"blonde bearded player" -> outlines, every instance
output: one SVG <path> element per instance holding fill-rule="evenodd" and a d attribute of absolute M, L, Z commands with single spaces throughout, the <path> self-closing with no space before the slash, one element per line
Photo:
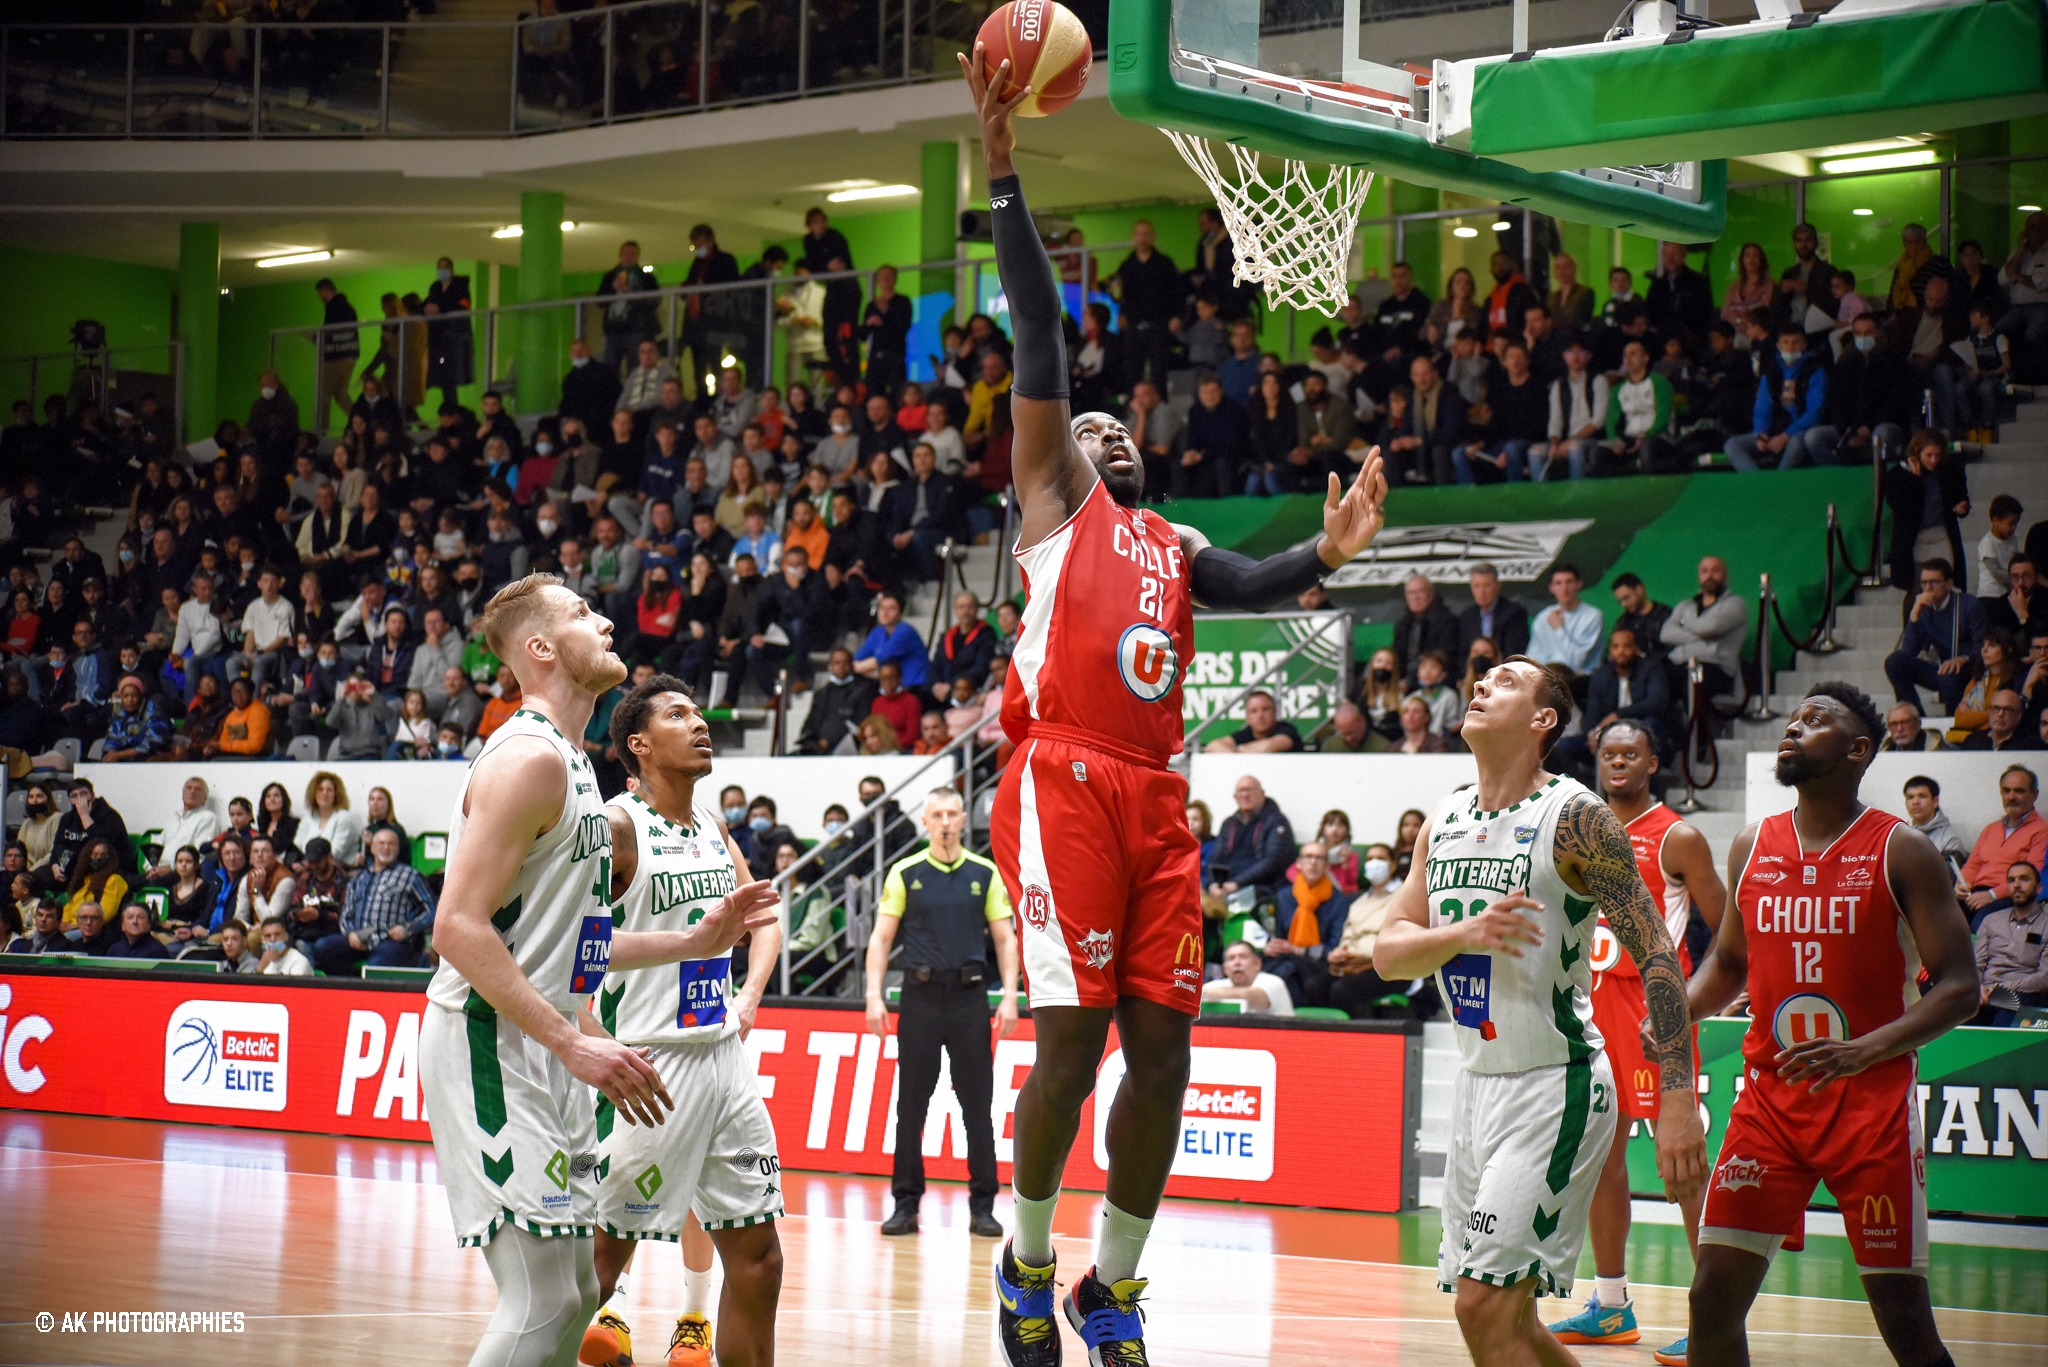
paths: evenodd
<path fill-rule="evenodd" d="M 1575 1361 L 1535 1316 L 1534 1296 L 1569 1293 L 1586 1232 L 1586 1215 L 1617 1121 L 1612 1075 L 1592 1016 L 1590 956 L 1597 908 L 1641 969 L 1648 1020 L 1661 1079 L 1657 1162 L 1671 1200 L 1688 1200 L 1705 1181 L 1704 1135 L 1695 1098 L 1684 979 L 1660 911 L 1646 889 L 1627 834 L 1609 807 L 1572 779 L 1545 772 L 1543 758 L 1571 715 L 1571 697 L 1561 681 L 1533 659 L 1512 655 L 1477 681 L 1461 734 L 1477 761 L 1479 782 L 1444 799 L 1417 841 L 1424 876 L 1405 881 L 1374 948 L 1374 970 L 1392 982 L 1434 973 L 1452 1012 L 1460 1055 L 1443 1200 L 1438 1282 L 1456 1295 L 1456 1318 L 1479 1367 L 1553 1367 Z"/>
<path fill-rule="evenodd" d="M 624 1267 L 639 1240 L 681 1240 L 688 1247 L 700 1216 L 726 1272 L 715 1346 L 722 1367 L 764 1367 L 772 1362 L 782 1261 L 775 1221 L 782 1213 L 781 1176 L 774 1130 L 743 1044 L 780 951 L 779 926 L 754 931 L 746 982 L 735 996 L 727 954 L 613 976 L 596 1000 L 601 1023 L 624 1041 L 644 1047 L 673 1094 L 686 1098 L 681 1112 L 658 1130 L 619 1126 L 608 1103 L 598 1106 L 599 1164 L 597 1272 L 609 1306 L 584 1338 L 583 1361 L 623 1366 L 632 1362 L 629 1329 L 613 1308 L 623 1303 Z M 634 687 L 611 714 L 610 737 L 634 789 L 607 806 L 612 838 L 614 886 L 624 927 L 633 931 L 696 923 L 735 888 L 748 867 L 714 806 L 696 791 L 713 763 L 709 729 L 681 680 L 659 673 Z M 667 1360 L 676 1367 L 710 1367 L 710 1328 L 700 1303 L 691 1303 L 678 1320 Z M 709 1262 L 691 1273 L 693 1295 L 704 1295 Z"/>
<path fill-rule="evenodd" d="M 689 930 L 613 935 L 610 832 L 588 760 L 568 737 L 582 735 L 598 698 L 627 672 L 610 648 L 611 624 L 552 575 L 535 574 L 501 588 L 483 612 L 487 641 L 520 682 L 525 702 L 492 736 L 470 769 L 450 823 L 450 855 L 434 933 L 442 963 L 430 983 L 419 1057 L 436 1152 L 460 1245 L 481 1247 L 499 1290 L 499 1304 L 471 1359 L 471 1367 L 570 1367 L 599 1299 L 593 1255 L 595 1134 L 587 1087 L 594 1087 L 634 1125 L 659 1125 L 674 1102 L 649 1059 L 607 1036 L 579 1006 L 612 966 L 621 970 L 722 954 L 749 928 L 775 924 L 774 895 L 765 881 L 738 888 Z"/>

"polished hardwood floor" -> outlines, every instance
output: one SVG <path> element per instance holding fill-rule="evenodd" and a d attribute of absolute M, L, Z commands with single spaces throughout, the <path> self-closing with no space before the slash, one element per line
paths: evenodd
<path fill-rule="evenodd" d="M 315 1364 L 357 1367 L 465 1362 L 495 1299 L 481 1253 L 455 1248 L 431 1150 L 423 1146 L 7 1112 L 0 1124 L 0 1364 Z M 1162 1211 L 1144 1269 L 1154 1282 L 1147 1304 L 1151 1356 L 1159 1364 L 1452 1364 L 1467 1361 L 1445 1297 L 1433 1285 L 1434 1215 L 1390 1217 L 1175 1201 Z M 779 1330 L 779 1360 L 798 1367 L 912 1363 L 943 1367 L 995 1365 L 988 1267 L 996 1245 L 966 1235 L 965 1189 L 939 1185 L 927 1196 L 919 1238 L 884 1240 L 875 1227 L 888 1201 L 885 1181 L 788 1172 L 782 1237 L 788 1263 Z M 1750 1320 L 1757 1363 L 1889 1364 L 1864 1306 L 1851 1298 L 1766 1294 Z M 2048 1358 L 2048 1321 L 2038 1300 L 2040 1254 L 1990 1279 L 2006 1290 L 1971 1299 L 2008 1308 L 1943 1308 L 1938 1313 L 1956 1361 L 1988 1367 L 2037 1367 Z M 644 1361 L 659 1361 L 681 1285 L 680 1252 L 650 1244 L 637 1257 L 630 1306 Z M 1633 1367 L 1684 1326 L 1684 1291 L 1644 1285 L 1635 1292 L 1646 1335 L 1638 1347 L 1580 1349 L 1590 1367 Z M 93 1332 L 92 1312 L 239 1311 L 241 1333 Z M 1082 1267 L 1100 1198 L 1074 1194 L 1061 1204 L 1058 1248 L 1068 1268 Z M 66 1312 L 83 1312 L 87 1329 L 65 1332 Z"/>

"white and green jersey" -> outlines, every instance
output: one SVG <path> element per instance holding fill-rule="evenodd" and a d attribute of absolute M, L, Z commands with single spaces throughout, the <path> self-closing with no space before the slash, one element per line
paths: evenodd
<path fill-rule="evenodd" d="M 1567 801 L 1588 791 L 1572 778 L 1557 776 L 1522 801 L 1497 811 L 1479 810 L 1477 786 L 1451 794 L 1433 819 L 1425 867 L 1430 926 L 1450 924 L 1479 913 L 1510 891 L 1525 891 L 1542 909 L 1517 909 L 1540 926 L 1544 939 L 1519 958 L 1503 953 L 1461 953 L 1438 969 L 1439 988 L 1452 1013 L 1463 1068 L 1482 1074 L 1516 1073 L 1586 1058 L 1603 1046 L 1592 1020 L 1590 950 L 1597 921 L 1595 901 L 1573 892 L 1557 873 L 1554 843 L 1557 820 Z"/>
<path fill-rule="evenodd" d="M 520 969 L 549 1003 L 568 1015 L 578 1009 L 579 999 L 597 991 L 609 961 L 614 920 L 610 895 L 612 861 L 610 829 L 591 766 L 583 753 L 540 713 L 522 708 L 493 733 L 469 773 L 449 822 L 449 861 L 463 838 L 465 796 L 485 757 L 514 737 L 537 737 L 559 753 L 565 768 L 565 796 L 560 818 L 527 850 L 507 900 L 490 919 Z M 472 987 L 445 958 L 428 985 L 429 1001 L 452 1010 L 462 1010 L 471 1001 Z"/>
<path fill-rule="evenodd" d="M 696 924 L 738 886 L 737 870 L 712 808 L 700 801 L 694 804 L 691 824 L 684 828 L 666 818 L 636 793 L 628 793 L 609 805 L 632 822 L 637 850 L 634 877 L 621 896 L 617 910 L 620 930 L 634 932 L 681 930 Z M 598 1000 L 598 1018 L 622 1043 L 641 1045 L 711 1042 L 737 1030 L 739 1021 L 727 1012 L 732 991 L 729 952 L 709 959 L 691 959 L 613 974 Z"/>

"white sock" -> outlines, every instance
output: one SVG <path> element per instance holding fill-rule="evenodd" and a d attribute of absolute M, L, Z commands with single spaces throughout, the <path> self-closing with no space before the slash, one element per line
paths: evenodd
<path fill-rule="evenodd" d="M 1011 1247 L 1013 1255 L 1019 1263 L 1035 1268 L 1049 1266 L 1054 1262 L 1054 1253 L 1051 1243 L 1051 1232 L 1059 1191 L 1041 1200 L 1025 1198 L 1013 1188 L 1014 1221 Z"/>
<path fill-rule="evenodd" d="M 616 1278 L 614 1291 L 605 1303 L 616 1312 L 623 1313 L 627 1295 L 628 1270 L 622 1269 Z"/>
<path fill-rule="evenodd" d="M 686 1266 L 684 1281 L 684 1299 L 683 1314 L 709 1315 L 712 1280 L 712 1270 L 697 1271 Z"/>
<path fill-rule="evenodd" d="M 1626 1307 L 1629 1303 L 1627 1279 L 1625 1275 L 1611 1277 L 1596 1275 L 1596 1294 L 1601 1307 L 1616 1309 Z"/>
<path fill-rule="evenodd" d="M 1131 1216 L 1105 1200 L 1103 1224 L 1099 1232 L 1096 1249 L 1095 1276 L 1106 1285 L 1113 1286 L 1116 1282 L 1134 1278 L 1153 1220 Z"/>

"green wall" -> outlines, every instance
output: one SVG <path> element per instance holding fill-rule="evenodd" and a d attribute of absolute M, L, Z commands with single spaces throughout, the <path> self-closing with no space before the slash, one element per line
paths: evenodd
<path fill-rule="evenodd" d="M 152 349 L 116 357 L 117 367 L 169 374 L 176 270 L 0 246 L 0 358 L 70 352 L 70 332 L 73 321 L 89 317 L 104 324 L 110 347 L 144 346 Z M 25 364 L 0 364 L 0 399 L 8 404 L 29 394 L 29 367 Z M 37 376 L 37 408 L 43 395 L 68 388 L 71 369 L 62 363 L 42 366 Z"/>

